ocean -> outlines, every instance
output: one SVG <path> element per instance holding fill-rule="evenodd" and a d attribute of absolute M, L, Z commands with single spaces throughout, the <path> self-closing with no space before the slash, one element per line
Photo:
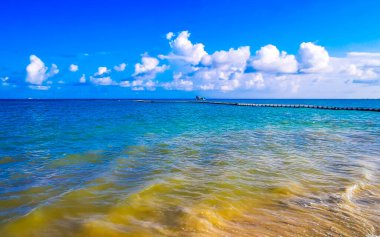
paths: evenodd
<path fill-rule="evenodd" d="M 380 113 L 373 112 L 285 108 L 244 107 L 208 104 L 176 103 L 139 103 L 129 100 L 0 100 L 0 237 L 131 236 L 375 236 L 380 234 Z M 235 100 L 250 103 L 281 103 L 380 108 L 380 100 Z"/>

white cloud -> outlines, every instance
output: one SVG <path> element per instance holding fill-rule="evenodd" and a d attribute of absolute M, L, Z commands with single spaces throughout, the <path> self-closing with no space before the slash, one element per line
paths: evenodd
<path fill-rule="evenodd" d="M 139 79 L 132 81 L 131 85 L 135 87 L 136 86 L 142 86 L 143 84 L 143 80 Z"/>
<path fill-rule="evenodd" d="M 82 74 L 82 75 L 79 80 L 80 83 L 86 83 L 86 78 L 85 74 Z"/>
<path fill-rule="evenodd" d="M 166 34 L 166 38 L 167 40 L 171 40 L 173 38 L 174 34 L 173 32 L 170 32 Z"/>
<path fill-rule="evenodd" d="M 329 68 L 328 72 L 323 73 L 319 73 L 324 77 L 335 77 L 333 78 L 341 77 L 348 81 L 356 83 L 371 84 L 378 82 L 380 82 L 380 54 L 378 55 L 371 53 L 361 52 L 356 52 L 354 53 L 348 53 L 346 57 L 330 57 Z"/>
<path fill-rule="evenodd" d="M 93 84 L 97 85 L 106 86 L 113 85 L 117 85 L 117 83 L 112 80 L 110 76 L 104 77 L 96 77 L 90 76 L 90 80 Z"/>
<path fill-rule="evenodd" d="M 152 81 L 153 80 L 148 80 L 140 78 L 131 82 L 130 84 L 132 88 L 132 90 L 144 90 L 146 88 L 148 90 L 155 90 L 156 88 L 156 82 Z M 128 85 L 128 84 L 129 83 L 125 84 Z"/>
<path fill-rule="evenodd" d="M 375 57 L 380 58 L 380 53 L 366 52 L 351 52 L 347 53 L 347 56 L 352 57 Z"/>
<path fill-rule="evenodd" d="M 263 89 L 265 86 L 264 78 L 262 74 L 263 73 L 247 73 L 242 75 L 244 83 L 244 88 L 247 89 Z"/>
<path fill-rule="evenodd" d="M 96 85 L 105 86 L 113 85 L 117 85 L 117 83 L 111 79 L 112 78 L 108 75 L 104 75 L 107 74 L 109 74 L 111 70 L 106 67 L 102 66 L 100 67 L 98 67 L 98 71 L 94 73 L 94 76 L 90 76 L 89 78 L 92 83 Z M 81 84 L 86 82 L 86 79 L 84 73 L 80 79 Z M 81 82 L 81 80 L 83 81 L 85 82 Z"/>
<path fill-rule="evenodd" d="M 163 87 L 168 90 L 180 90 L 189 91 L 193 90 L 193 81 L 188 80 L 176 79 L 178 80 L 174 80 L 171 82 L 163 83 Z"/>
<path fill-rule="evenodd" d="M 155 70 L 155 69 L 158 65 L 159 64 L 159 60 L 153 57 L 145 56 L 143 56 L 142 59 L 142 63 L 139 63 L 135 64 L 135 71 L 134 75 L 137 75 L 145 73 L 151 71 Z"/>
<path fill-rule="evenodd" d="M 227 80 L 222 84 L 220 86 L 220 90 L 224 92 L 231 91 L 232 91 L 240 87 L 241 85 L 240 81 L 236 79 L 231 79 L 233 80 Z"/>
<path fill-rule="evenodd" d="M 244 75 L 251 55 L 249 46 L 245 46 L 234 49 L 232 48 L 227 51 L 223 50 L 217 51 L 210 55 L 204 50 L 204 44 L 200 43 L 194 44 L 189 40 L 190 33 L 186 31 L 182 31 L 177 37 L 170 41 L 170 46 L 172 50 L 167 56 L 159 56 L 164 59 L 168 59 L 174 71 L 173 81 L 160 84 L 166 89 L 187 90 L 210 90 L 231 91 L 240 88 L 259 88 L 263 87 L 263 78 L 254 74 L 250 74 Z M 175 34 L 168 34 L 168 39 L 172 39 Z"/>
<path fill-rule="evenodd" d="M 79 83 L 90 83 L 103 86 L 112 85 L 129 88 L 136 91 L 143 90 L 154 90 L 158 88 L 188 91 L 196 90 L 205 91 L 205 96 L 209 95 L 249 97 L 290 97 L 294 98 L 311 97 L 336 97 L 340 95 L 347 95 L 351 97 L 371 97 L 380 95 L 380 53 L 360 52 L 349 52 L 346 56 L 336 57 L 330 56 L 324 47 L 308 42 L 301 43 L 297 56 L 279 50 L 273 45 L 267 45 L 257 50 L 253 56 L 248 45 L 226 50 L 218 50 L 212 53 L 208 54 L 203 43 L 193 43 L 189 40 L 190 32 L 184 31 L 177 34 L 169 32 L 166 36 L 170 43 L 170 52 L 164 56 L 152 57 L 145 54 L 141 57 L 141 62 L 135 64 L 132 79 L 114 81 L 111 77 L 111 70 L 106 67 L 101 67 L 87 80 L 85 74 L 79 79 Z M 58 68 L 54 63 L 49 69 L 37 56 L 31 55 L 30 63 L 27 68 L 27 80 L 31 89 L 47 90 L 52 86 L 56 85 L 57 81 L 48 79 L 59 72 Z M 170 81 L 165 76 L 161 82 L 157 75 L 171 68 L 173 76 Z M 113 71 L 125 71 L 126 67 L 125 62 L 113 67 Z M 167 65 L 160 65 L 159 58 L 168 60 Z M 72 64 L 69 71 L 78 71 L 77 65 Z M 8 77 L 2 77 L 0 82 L 8 83 Z"/>
<path fill-rule="evenodd" d="M 53 64 L 52 65 L 49 71 L 41 59 L 34 55 L 30 55 L 30 63 L 26 68 L 27 74 L 26 81 L 31 84 L 37 85 L 41 85 L 47 79 L 55 75 L 59 72 L 57 65 Z"/>
<path fill-rule="evenodd" d="M 30 90 L 31 89 L 38 90 L 49 90 L 50 88 L 50 86 L 35 85 L 29 85 Z"/>
<path fill-rule="evenodd" d="M 380 82 L 380 53 L 356 52 L 349 52 L 344 60 L 337 61 L 344 67 L 343 71 L 347 72 L 349 76 L 353 79 L 353 82 L 364 83 L 370 84 Z"/>
<path fill-rule="evenodd" d="M 326 49 L 323 47 L 310 42 L 303 42 L 300 46 L 299 51 L 300 63 L 300 67 L 302 72 L 311 73 L 320 72 L 326 69 L 328 66 L 330 58 L 328 53 Z"/>
<path fill-rule="evenodd" d="M 124 63 L 122 63 L 119 65 L 114 66 L 114 70 L 120 72 L 124 71 L 125 70 L 127 65 Z"/>
<path fill-rule="evenodd" d="M 165 65 L 159 66 L 159 61 L 157 58 L 148 56 L 147 55 L 143 55 L 141 61 L 141 63 L 136 63 L 135 66 L 135 70 L 133 75 L 135 78 L 139 78 L 143 80 L 151 80 L 155 78 L 157 73 L 161 73 L 167 70 L 169 66 Z"/>
<path fill-rule="evenodd" d="M 194 89 L 207 90 L 231 91 L 241 87 L 246 83 L 242 81 L 246 78 L 242 76 L 245 72 L 250 55 L 250 49 L 248 46 L 244 46 L 237 49 L 232 48 L 227 51 L 223 50 L 217 51 L 210 55 L 204 55 L 199 66 L 193 66 L 189 73 L 188 68 L 183 71 L 175 73 L 173 83 L 165 83 L 165 88 L 174 88 L 180 90 L 190 90 Z"/>
<path fill-rule="evenodd" d="M 380 67 L 380 53 L 374 53 L 362 52 L 364 53 L 358 52 L 349 52 L 345 58 L 345 59 L 351 63 L 359 66 L 360 67 Z"/>
<path fill-rule="evenodd" d="M 232 78 L 231 78 L 227 80 L 221 80 L 205 81 L 205 79 L 199 87 L 202 90 L 219 90 L 223 92 L 227 92 L 237 90 L 262 90 L 265 86 L 265 82 L 262 73 L 235 73 Z"/>
<path fill-rule="evenodd" d="M 282 90 L 282 91 L 286 92 L 297 93 L 301 85 L 300 84 L 300 78 L 296 76 L 279 75 L 281 76 L 277 76 L 272 79 L 271 79 L 273 84 L 274 81 L 277 85 L 273 85 L 272 83 L 272 89 Z"/>
<path fill-rule="evenodd" d="M 98 67 L 98 71 L 93 75 L 97 76 L 101 76 L 101 75 L 109 73 L 110 71 L 107 67 L 101 66 L 102 67 Z"/>
<path fill-rule="evenodd" d="M 201 62 L 206 65 L 211 65 L 215 68 L 226 71 L 229 70 L 234 71 L 238 71 L 242 72 L 245 70 L 247 63 L 248 58 L 249 60 L 250 54 L 250 47 L 248 46 L 244 46 L 237 49 L 236 50 L 232 48 L 228 51 L 220 50 L 222 51 L 217 51 L 210 56 L 208 57 L 204 57 L 204 60 Z"/>
<path fill-rule="evenodd" d="M 155 90 L 156 84 L 156 82 L 152 81 L 146 81 L 144 86 L 149 90 Z"/>
<path fill-rule="evenodd" d="M 59 73 L 59 70 L 56 64 L 52 64 L 52 65 L 49 72 L 48 73 L 48 77 L 54 76 L 55 75 Z"/>
<path fill-rule="evenodd" d="M 374 79 L 378 77 L 379 76 L 375 73 L 374 68 L 369 68 L 363 69 L 359 68 L 357 65 L 353 64 L 350 64 L 346 71 L 349 75 L 350 75 L 355 77 L 359 79 Z"/>
<path fill-rule="evenodd" d="M 202 90 L 208 91 L 206 90 L 214 90 L 215 89 L 215 85 L 211 83 L 207 83 L 209 84 L 203 84 L 198 87 Z"/>
<path fill-rule="evenodd" d="M 79 67 L 77 66 L 79 65 L 71 64 L 69 68 L 69 69 L 71 72 L 75 72 L 78 71 Z"/>
<path fill-rule="evenodd" d="M 137 91 L 143 91 L 144 89 L 144 87 L 132 87 L 132 90 Z"/>
<path fill-rule="evenodd" d="M 176 35 L 172 32 L 167 34 L 167 38 L 170 42 L 171 51 L 166 56 L 160 55 L 160 59 L 168 59 L 169 64 L 165 70 L 170 67 L 173 71 L 173 77 L 171 81 L 152 81 L 156 77 L 154 73 L 159 64 L 158 59 L 143 59 L 141 63 L 135 65 L 134 81 L 125 82 L 125 86 L 130 87 L 134 90 L 145 90 L 149 84 L 152 89 L 158 87 L 169 90 L 183 90 L 187 91 L 196 90 L 208 91 L 214 95 L 221 92 L 217 95 L 258 95 L 262 97 L 319 97 L 326 92 L 326 96 L 335 97 L 334 88 L 342 88 L 341 91 L 348 90 L 352 93 L 353 89 L 366 83 L 375 86 L 380 84 L 380 53 L 352 52 L 345 57 L 331 57 L 324 47 L 310 43 L 301 43 L 297 56 L 279 50 L 273 45 L 267 45 L 256 51 L 255 55 L 251 55 L 249 46 L 244 46 L 227 50 L 219 50 L 209 55 L 205 50 L 204 43 L 192 43 L 189 39 L 191 33 L 184 31 Z M 257 70 L 252 72 L 251 67 Z"/>
<path fill-rule="evenodd" d="M 130 81 L 122 81 L 118 84 L 122 87 L 131 87 L 131 85 Z"/>
<path fill-rule="evenodd" d="M 48 69 L 45 65 L 37 56 L 33 55 L 31 55 L 30 58 L 30 64 L 26 67 L 27 75 L 26 81 L 33 84 L 42 84 L 47 78 L 46 74 Z"/>
<path fill-rule="evenodd" d="M 267 45 L 260 48 L 262 49 L 256 51 L 256 56 L 253 58 L 252 65 L 256 70 L 265 72 L 282 73 L 293 73 L 297 72 L 298 68 L 298 64 L 294 55 L 289 55 L 284 51 L 280 52 L 275 45 Z"/>
<path fill-rule="evenodd" d="M 194 44 L 189 40 L 190 34 L 188 31 L 181 31 L 175 39 L 170 41 L 170 46 L 172 50 L 167 56 L 161 55 L 160 54 L 160 58 L 164 59 L 168 59 L 178 63 L 186 63 L 190 64 L 195 65 L 199 64 L 203 56 L 208 55 L 204 49 L 204 45 L 200 43 Z M 171 36 L 166 38 L 170 39 L 169 40 L 173 38 L 174 34 L 173 35 L 170 31 L 167 36 Z"/>
<path fill-rule="evenodd" d="M 10 84 L 7 82 L 9 79 L 9 77 L 7 76 L 3 77 L 0 77 L 1 82 L 2 80 L 2 84 L 3 86 L 7 86 Z"/>

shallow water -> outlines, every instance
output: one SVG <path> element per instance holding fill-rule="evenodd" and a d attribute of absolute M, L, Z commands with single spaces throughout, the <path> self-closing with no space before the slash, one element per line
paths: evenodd
<path fill-rule="evenodd" d="M 0 101 L 0 236 L 40 236 L 270 236 L 380 236 L 380 113 L 370 112 L 280 108 L 257 108 L 202 104 L 161 104 L 138 103 L 122 100 L 72 100 L 53 101 Z M 294 101 L 288 100 L 268 101 L 262 103 L 285 103 L 380 107 L 379 100 L 310 100 Z"/>

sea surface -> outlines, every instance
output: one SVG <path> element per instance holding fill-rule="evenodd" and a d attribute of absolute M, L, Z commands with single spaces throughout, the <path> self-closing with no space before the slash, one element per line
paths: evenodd
<path fill-rule="evenodd" d="M 375 112 L 282 108 L 243 107 L 207 104 L 173 103 L 140 103 L 127 100 L 0 100 L 0 237 L 6 237 L 157 236 L 359 236 L 372 237 L 380 235 L 380 113 Z M 373 107 L 380 108 L 380 100 L 245 100 L 254 103 L 281 103 Z"/>

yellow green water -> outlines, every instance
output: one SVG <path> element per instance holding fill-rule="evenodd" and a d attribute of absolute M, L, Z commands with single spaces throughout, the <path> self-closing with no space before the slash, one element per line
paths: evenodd
<path fill-rule="evenodd" d="M 33 202 L 38 203 L 43 200 L 44 204 L 35 208 L 25 215 L 7 223 L 0 229 L 1 236 L 281 236 L 364 236 L 374 233 L 378 233 L 380 196 L 380 186 L 375 180 L 372 168 L 367 163 L 358 168 L 358 173 L 352 173 L 353 177 L 336 177 L 331 174 L 325 174 L 317 169 L 310 168 L 307 159 L 289 156 L 286 160 L 288 168 L 268 169 L 253 164 L 254 160 L 250 161 L 241 158 L 237 155 L 224 154 L 230 158 L 224 161 L 218 160 L 214 161 L 211 170 L 201 164 L 193 164 L 191 159 L 197 159 L 197 151 L 184 150 L 194 156 L 181 161 L 187 163 L 186 167 L 163 171 L 151 170 L 152 177 L 141 188 L 126 192 L 129 188 L 129 182 L 120 182 L 128 177 L 128 173 L 118 172 L 134 167 L 126 158 L 120 157 L 115 161 L 116 165 L 111 175 L 89 181 L 83 187 L 60 194 L 48 190 L 52 187 L 34 188 L 12 194 L 14 198 L 0 201 L 0 208 L 10 208 Z M 79 162 L 96 162 L 95 155 L 82 154 L 68 156 L 67 161 L 73 164 Z M 125 153 L 138 155 L 145 151 L 146 147 L 130 147 Z M 49 201 L 51 195 L 60 195 L 56 199 Z M 58 161 L 54 166 L 67 164 Z M 171 150 L 161 150 L 165 155 Z M 170 175 L 161 174 L 167 171 Z"/>
<path fill-rule="evenodd" d="M 144 109 L 134 107 L 122 112 L 118 109 L 105 113 L 106 119 L 99 115 L 97 120 L 85 117 L 60 123 L 61 127 L 35 129 L 41 121 L 48 122 L 46 118 L 38 118 L 27 128 L 32 130 L 29 143 L 20 144 L 20 137 L 7 145 L 3 145 L 0 160 L 0 237 L 139 236 L 361 236 L 372 237 L 380 234 L 380 184 L 379 179 L 380 125 L 374 114 L 359 114 L 351 112 L 337 112 L 333 114 L 323 111 L 299 110 L 299 114 L 292 114 L 291 110 L 263 109 L 249 110 L 224 107 L 211 112 L 209 108 L 184 105 L 165 108 L 152 106 Z M 48 117 L 67 114 L 54 108 L 48 108 L 56 113 Z M 199 113 L 194 117 L 185 116 L 188 110 Z M 211 113 L 218 116 L 203 122 Z M 141 112 L 139 121 L 132 117 Z M 107 122 L 110 117 L 115 118 L 111 124 Z M 80 119 L 82 126 L 75 127 Z M 14 132 L 15 136 L 26 131 Z M 76 117 L 83 113 L 78 109 Z"/>

